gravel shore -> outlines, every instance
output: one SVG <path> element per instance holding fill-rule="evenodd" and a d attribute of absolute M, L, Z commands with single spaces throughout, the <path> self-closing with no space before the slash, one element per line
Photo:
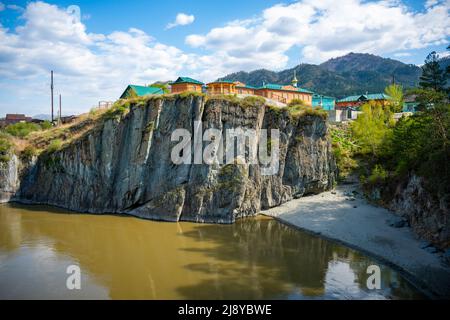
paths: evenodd
<path fill-rule="evenodd" d="M 409 227 L 399 227 L 399 219 L 391 212 L 383 208 L 371 205 L 362 197 L 357 184 L 353 185 L 340 185 L 335 190 L 294 200 L 275 208 L 261 212 L 261 213 L 275 218 L 283 222 L 303 230 L 343 244 L 363 252 L 400 272 L 418 288 L 431 298 L 450 298 L 450 267 L 443 262 L 438 253 L 433 253 L 424 241 L 417 238 Z"/>

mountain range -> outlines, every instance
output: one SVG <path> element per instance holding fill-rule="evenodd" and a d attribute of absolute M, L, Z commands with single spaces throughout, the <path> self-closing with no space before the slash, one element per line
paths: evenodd
<path fill-rule="evenodd" d="M 271 71 L 264 69 L 248 72 L 242 71 L 228 75 L 218 80 L 226 80 L 239 81 L 252 86 L 260 86 L 264 83 L 287 84 L 291 83 L 295 69 L 299 82 L 299 86 L 322 94 L 341 98 L 345 96 L 356 94 L 375 93 L 379 93 L 384 92 L 385 87 L 394 82 L 400 84 L 405 88 L 410 88 L 418 85 L 420 74 L 421 76 L 421 68 L 415 65 L 403 63 L 399 61 L 370 54 L 354 53 L 350 53 L 344 56 L 331 59 L 319 65 L 309 64 L 301 64 L 293 68 L 277 72 Z M 441 66 L 444 67 L 449 64 L 450 59 L 447 57 L 441 60 Z"/>

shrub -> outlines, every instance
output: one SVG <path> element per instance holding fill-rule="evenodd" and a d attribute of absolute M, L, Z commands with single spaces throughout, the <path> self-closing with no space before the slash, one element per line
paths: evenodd
<path fill-rule="evenodd" d="M 301 106 L 308 107 L 303 100 L 299 99 L 293 99 L 289 102 L 288 107 L 293 106 Z"/>
<path fill-rule="evenodd" d="M 40 125 L 42 130 L 47 130 L 52 128 L 53 127 L 50 121 L 47 120 L 43 122 Z"/>
<path fill-rule="evenodd" d="M 0 163 L 5 163 L 9 161 L 10 159 L 10 153 L 12 148 L 12 144 L 10 141 L 8 136 L 4 134 L 0 134 Z"/>
<path fill-rule="evenodd" d="M 26 147 L 25 148 L 22 152 L 21 151 L 20 157 L 25 160 L 31 160 L 33 156 L 37 155 L 37 151 L 35 147 L 30 145 Z"/>
<path fill-rule="evenodd" d="M 297 119 L 303 116 L 317 116 L 322 118 L 325 119 L 328 117 L 328 113 L 319 107 L 314 108 L 310 106 L 305 105 L 303 101 L 301 99 L 301 104 L 295 104 L 294 102 L 299 99 L 295 99 L 291 101 L 291 102 L 287 107 L 288 112 L 291 117 L 295 119 Z"/>
<path fill-rule="evenodd" d="M 357 161 L 353 158 L 355 154 L 358 149 L 358 146 L 352 136 L 350 129 L 348 127 L 344 127 L 335 127 L 330 129 L 331 136 L 332 140 L 333 153 L 335 157 L 339 173 L 339 178 L 342 179 L 346 178 L 352 171 L 358 167 Z"/>
<path fill-rule="evenodd" d="M 41 130 L 41 126 L 35 123 L 21 122 L 18 123 L 9 125 L 5 128 L 5 131 L 11 135 L 16 137 L 23 138 L 25 137 L 32 132 Z"/>
<path fill-rule="evenodd" d="M 369 182 L 373 184 L 385 182 L 385 181 L 388 177 L 388 173 L 381 165 L 377 164 L 376 164 L 374 168 L 372 170 L 371 174 L 368 179 Z"/>
<path fill-rule="evenodd" d="M 240 102 L 243 107 L 250 107 L 261 106 L 265 105 L 266 102 L 264 98 L 263 97 L 255 96 L 246 96 Z"/>
<path fill-rule="evenodd" d="M 117 101 L 116 101 L 110 109 L 109 109 L 102 115 L 105 120 L 114 119 L 119 119 L 128 112 L 129 112 L 130 106 L 130 100 L 125 99 L 121 99 Z"/>
<path fill-rule="evenodd" d="M 58 139 L 56 139 L 52 141 L 47 148 L 47 152 L 49 153 L 53 153 L 57 151 L 61 150 L 62 144 L 62 140 Z"/>

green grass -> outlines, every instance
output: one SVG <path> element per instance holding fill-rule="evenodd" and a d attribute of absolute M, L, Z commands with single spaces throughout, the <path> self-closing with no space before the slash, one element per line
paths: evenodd
<path fill-rule="evenodd" d="M 291 118 L 296 119 L 298 119 L 305 116 L 316 116 L 326 120 L 328 116 L 328 113 L 322 109 L 318 107 L 314 108 L 313 107 L 304 105 L 303 103 L 299 104 L 295 104 L 295 98 L 287 107 L 288 112 Z"/>
<path fill-rule="evenodd" d="M 194 97 L 206 97 L 206 94 L 200 92 L 192 91 L 188 91 L 175 95 L 177 96 L 183 99 L 183 98 Z"/>

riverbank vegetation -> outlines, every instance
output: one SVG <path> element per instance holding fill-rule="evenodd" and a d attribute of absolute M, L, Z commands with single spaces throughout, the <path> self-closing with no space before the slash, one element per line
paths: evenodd
<path fill-rule="evenodd" d="M 424 178 L 426 188 L 434 194 L 450 194 L 450 106 L 448 96 L 442 78 L 442 72 L 434 69 L 437 73 L 434 78 L 430 72 L 423 72 L 428 75 L 422 79 L 421 87 L 412 91 L 418 103 L 417 112 L 410 116 L 404 116 L 397 121 L 393 120 L 393 114 L 402 104 L 402 94 L 398 88 L 391 86 L 385 90 L 396 95 L 385 107 L 374 102 L 365 104 L 361 108 L 362 113 L 351 124 L 337 126 L 331 129 L 334 151 L 342 180 L 351 173 L 357 174 L 365 187 L 369 189 L 375 187 L 384 188 L 392 182 L 398 182 L 413 173 Z M 428 70 L 430 66 L 424 65 L 424 69 Z"/>

